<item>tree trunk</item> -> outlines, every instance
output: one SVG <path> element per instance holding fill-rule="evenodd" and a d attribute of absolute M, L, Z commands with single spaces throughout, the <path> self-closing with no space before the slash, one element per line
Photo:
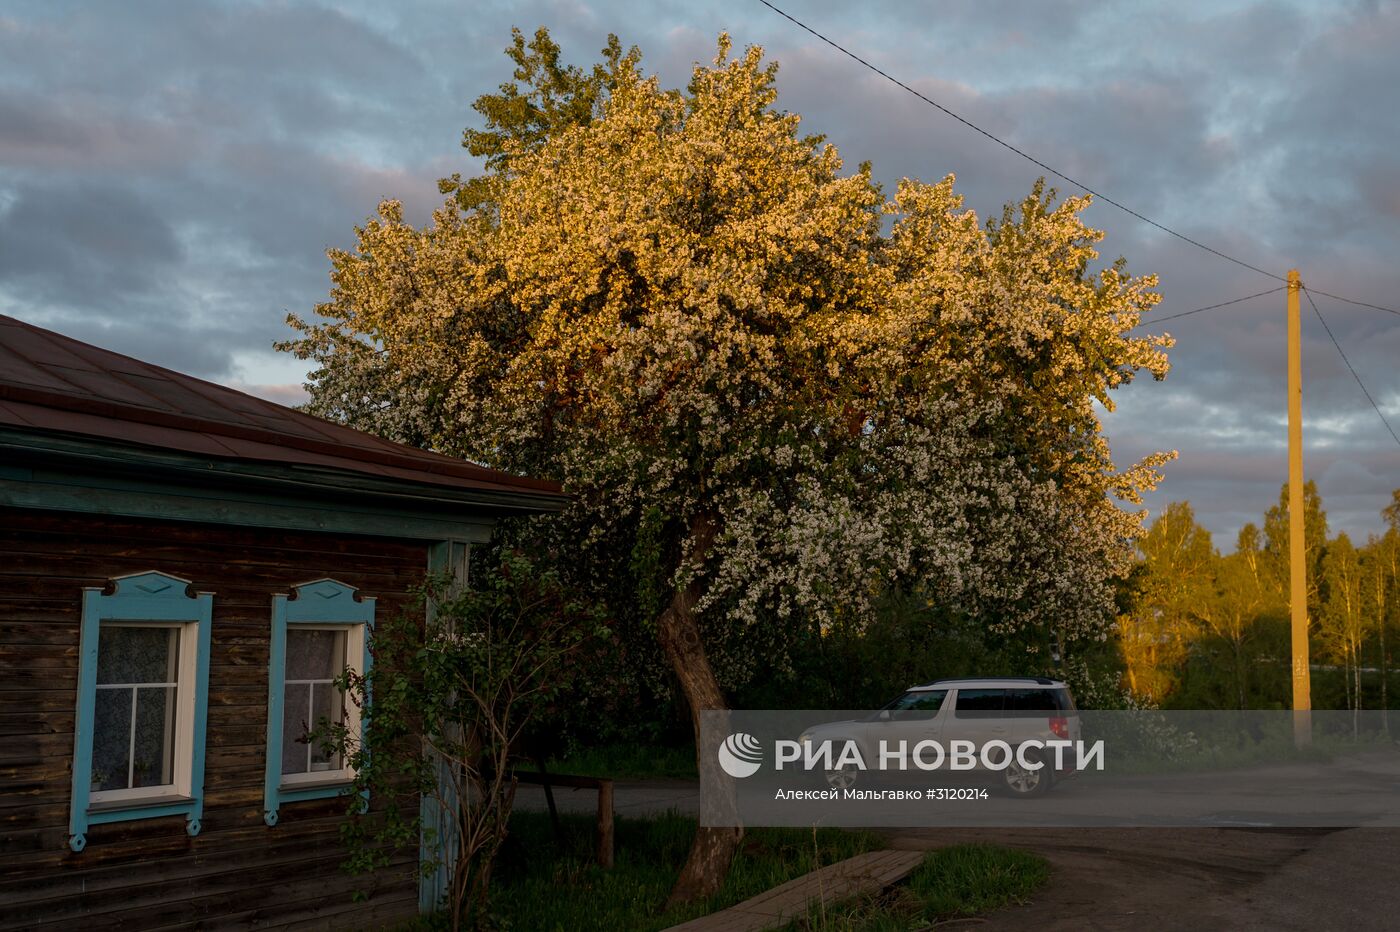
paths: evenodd
<path fill-rule="evenodd" d="M 1380 706 L 1382 710 L 1382 723 L 1383 729 L 1388 736 L 1389 732 L 1389 720 L 1388 679 L 1389 673 L 1386 649 L 1386 633 L 1387 611 L 1383 608 L 1380 613 L 1379 622 L 1380 650 L 1380 673 L 1381 677 L 1380 700 Z"/>
<path fill-rule="evenodd" d="M 658 636 L 689 707 L 696 743 L 697 767 L 704 765 L 700 758 L 701 713 L 706 710 L 724 710 L 728 707 L 705 651 L 694 609 L 700 598 L 700 582 L 692 581 L 688 586 L 675 592 L 670 603 L 658 620 Z M 668 906 L 711 896 L 718 892 L 726 877 L 743 835 L 742 828 L 702 827 L 698 828 L 687 859 L 668 901 Z M 691 560 L 697 564 L 703 560 L 714 538 L 714 528 L 708 521 L 696 520 L 691 529 Z"/>
<path fill-rule="evenodd" d="M 1353 648 L 1354 664 L 1354 684 L 1356 697 L 1353 718 L 1353 724 L 1354 736 L 1359 733 L 1359 712 L 1362 706 L 1361 665 L 1362 659 L 1359 635 Z"/>
<path fill-rule="evenodd" d="M 1242 712 L 1246 707 L 1246 668 L 1243 658 L 1243 646 L 1241 640 L 1235 640 L 1234 645 L 1235 677 L 1237 688 L 1238 707 Z"/>

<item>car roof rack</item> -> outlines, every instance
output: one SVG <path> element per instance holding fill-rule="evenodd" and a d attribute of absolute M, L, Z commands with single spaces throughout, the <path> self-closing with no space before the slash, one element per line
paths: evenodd
<path fill-rule="evenodd" d="M 1039 685 L 1048 686 L 1059 685 L 1059 681 L 1046 677 L 1014 676 L 967 676 L 963 677 L 953 677 L 937 679 L 916 688 L 925 688 L 941 684 L 949 683 L 970 682 L 996 680 L 1033 683 Z"/>

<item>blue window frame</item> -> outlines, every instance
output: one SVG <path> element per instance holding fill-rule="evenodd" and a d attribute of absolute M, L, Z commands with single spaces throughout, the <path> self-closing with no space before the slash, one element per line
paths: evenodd
<path fill-rule="evenodd" d="M 363 674 L 370 670 L 369 635 L 374 623 L 375 599 L 357 596 L 357 589 L 332 579 L 321 579 L 292 587 L 292 595 L 278 594 L 272 599 L 272 624 L 269 650 L 268 711 L 265 777 L 264 822 L 275 827 L 284 803 L 337 796 L 346 792 L 354 776 L 349 762 L 333 754 L 325 754 L 317 743 L 306 739 L 307 732 L 326 719 L 345 724 L 353 733 L 359 729 L 358 710 L 331 682 L 347 668 Z"/>
<path fill-rule="evenodd" d="M 188 580 L 153 571 L 112 578 L 108 589 L 88 587 L 83 593 L 70 815 L 70 848 L 82 851 L 91 825 L 183 814 L 190 837 L 199 834 L 202 813 L 208 676 L 213 593 L 191 594 Z"/>

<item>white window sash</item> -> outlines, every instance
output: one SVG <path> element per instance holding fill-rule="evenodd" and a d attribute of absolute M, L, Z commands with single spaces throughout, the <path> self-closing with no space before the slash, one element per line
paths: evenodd
<path fill-rule="evenodd" d="M 362 673 L 357 658 L 363 656 L 366 626 L 363 622 L 314 624 L 302 622 L 288 627 L 287 635 L 289 639 L 293 631 L 330 631 L 342 634 L 343 655 L 341 659 L 341 667 L 336 676 L 342 675 L 346 672 Z M 356 772 L 342 756 L 342 767 L 334 770 L 311 771 L 314 746 L 308 741 L 306 751 L 306 770 L 280 773 L 280 785 L 290 789 L 302 784 L 347 783 L 353 780 Z M 317 720 L 314 704 L 314 686 L 319 685 L 333 685 L 335 678 L 316 678 L 290 679 L 283 677 L 284 695 L 286 686 L 307 686 L 309 724 L 314 730 Z M 358 736 L 360 730 L 359 711 L 353 702 L 349 702 L 343 691 L 337 690 L 342 706 L 341 721 L 349 734 Z M 287 659 L 284 651 L 284 670 Z"/>

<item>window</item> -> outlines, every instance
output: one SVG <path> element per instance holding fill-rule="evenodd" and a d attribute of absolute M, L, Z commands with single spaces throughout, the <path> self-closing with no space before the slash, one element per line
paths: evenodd
<path fill-rule="evenodd" d="M 1013 712 L 1037 713 L 1044 712 L 1060 712 L 1063 707 L 1059 698 L 1065 695 L 1064 690 L 1038 689 L 1014 689 L 1007 691 L 1006 710 Z"/>
<path fill-rule="evenodd" d="M 70 847 L 79 852 L 85 847 L 88 828 L 93 824 L 184 814 L 189 835 L 199 834 L 202 809 L 204 735 L 212 593 L 189 594 L 189 581 L 154 572 L 113 579 L 110 593 L 96 587 L 84 590 L 70 816 Z"/>
<path fill-rule="evenodd" d="M 326 724 L 346 725 L 347 714 L 345 698 L 334 682 L 349 665 L 346 652 L 347 629 L 298 628 L 287 632 L 283 711 L 281 773 L 284 784 L 311 778 L 321 779 L 327 774 L 344 770 L 339 755 L 326 755 L 321 742 L 308 739 L 308 734 Z"/>
<path fill-rule="evenodd" d="M 906 693 L 884 707 L 889 710 L 891 719 L 924 719 L 933 718 L 940 709 L 947 694 L 947 690 L 914 690 Z"/>
<path fill-rule="evenodd" d="M 148 788 L 173 787 L 176 733 L 175 720 L 179 697 L 179 626 L 147 626 L 113 623 L 100 625 L 94 719 L 90 803 L 141 795 Z"/>
<path fill-rule="evenodd" d="M 977 718 L 998 717 L 1002 712 L 1007 691 L 1000 689 L 959 689 L 957 693 L 955 716 L 959 718 Z"/>
<path fill-rule="evenodd" d="M 342 725 L 355 735 L 359 727 L 358 709 L 335 684 L 347 669 L 362 673 L 368 671 L 370 660 L 367 648 L 368 629 L 373 626 L 374 598 L 358 598 L 354 588 L 333 580 L 325 579 L 293 587 L 292 595 L 274 596 L 269 657 L 269 684 L 264 819 L 269 826 L 278 824 L 280 806 L 289 802 L 335 796 L 343 793 L 355 775 L 348 762 L 336 754 L 327 754 L 322 743 L 309 736 L 331 725 Z"/>

